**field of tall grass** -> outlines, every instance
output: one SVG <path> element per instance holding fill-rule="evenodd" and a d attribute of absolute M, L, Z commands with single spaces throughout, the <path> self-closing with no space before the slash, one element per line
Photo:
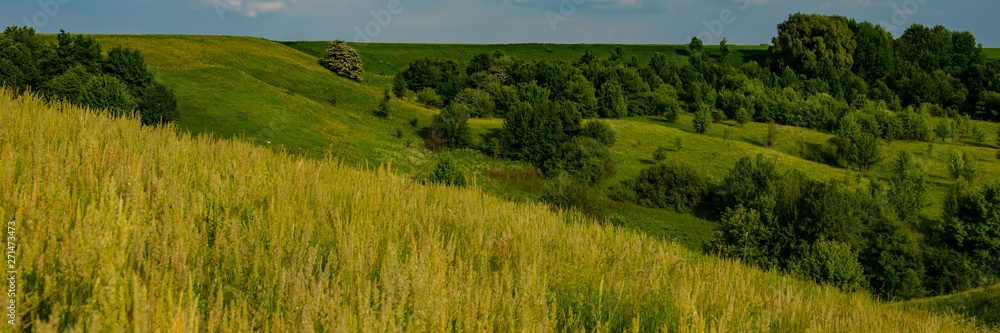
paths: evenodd
<path fill-rule="evenodd" d="M 361 170 L 346 167 L 334 158 L 314 159 L 277 152 L 243 141 L 191 135 L 172 127 L 144 128 L 137 119 L 115 119 L 63 104 L 48 104 L 33 96 L 17 97 L 0 91 L 0 221 L 16 222 L 16 327 L 0 322 L 4 331 L 425 331 L 812 331 L 829 332 L 976 331 L 974 323 L 959 316 L 888 306 L 864 294 L 849 294 L 715 257 L 695 254 L 679 245 L 535 204 L 504 201 L 472 187 L 463 189 L 424 184 L 381 168 Z"/>

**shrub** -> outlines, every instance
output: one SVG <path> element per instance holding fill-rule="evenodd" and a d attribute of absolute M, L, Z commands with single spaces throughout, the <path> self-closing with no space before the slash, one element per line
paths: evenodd
<path fill-rule="evenodd" d="M 577 179 L 591 183 L 595 183 L 610 175 L 613 170 L 612 163 L 608 155 L 608 148 L 593 138 L 578 135 L 562 146 L 561 150 L 562 160 L 562 166 L 564 170 Z"/>
<path fill-rule="evenodd" d="M 949 119 L 945 118 L 940 121 L 937 125 L 934 130 L 937 135 L 943 142 L 947 139 L 954 139 L 954 125 Z"/>
<path fill-rule="evenodd" d="M 403 75 L 398 74 L 394 76 L 392 91 L 394 95 L 398 98 L 403 98 L 405 94 L 408 89 L 408 83 Z"/>
<path fill-rule="evenodd" d="M 696 169 L 685 164 L 676 162 L 666 162 L 640 171 L 640 175 L 635 179 L 623 183 L 634 192 L 637 203 L 643 206 L 658 208 L 672 208 L 679 212 L 688 212 L 699 204 L 708 196 L 710 186 L 705 177 Z"/>
<path fill-rule="evenodd" d="M 710 114 L 708 110 L 701 110 L 696 112 L 693 121 L 693 126 L 696 133 L 702 134 L 706 133 L 708 129 L 711 122 L 711 118 Z"/>
<path fill-rule="evenodd" d="M 726 208 L 712 239 L 705 247 L 705 252 L 717 253 L 721 256 L 740 259 L 747 263 L 754 264 L 766 269 L 779 267 L 778 260 L 773 254 L 771 247 L 771 238 L 773 234 L 773 228 L 766 223 L 758 210 L 747 208 L 742 205 L 738 205 L 734 208 Z"/>
<path fill-rule="evenodd" d="M 585 213 L 593 214 L 601 209 L 601 196 L 595 193 L 588 183 L 577 179 L 565 173 L 561 173 L 545 182 L 543 192 L 540 198 L 541 201 L 563 209 L 574 207 Z"/>
<path fill-rule="evenodd" d="M 605 146 L 610 147 L 614 145 L 616 141 L 616 132 L 605 122 L 597 120 L 593 120 L 587 122 L 582 129 L 580 135 L 594 139 L 598 142 Z"/>
<path fill-rule="evenodd" d="M 465 176 L 458 168 L 451 157 L 443 156 L 428 177 L 428 180 L 432 182 L 452 186 L 465 186 L 467 183 Z"/>
<path fill-rule="evenodd" d="M 862 291 L 867 289 L 867 282 L 865 278 L 862 265 L 858 261 L 858 254 L 852 250 L 850 245 L 841 242 L 821 240 L 812 245 L 807 252 L 789 263 L 789 271 L 804 278 L 813 280 L 819 283 L 827 283 L 848 292 Z"/>
<path fill-rule="evenodd" d="M 657 162 L 660 162 L 666 159 L 668 149 L 662 145 L 657 147 L 653 154 L 653 160 Z"/>
<path fill-rule="evenodd" d="M 354 80 L 361 81 L 361 75 L 364 71 L 361 59 L 357 52 L 342 40 L 335 40 L 330 43 L 326 51 L 326 57 L 318 61 L 322 66 L 332 71 L 340 76 L 347 77 Z"/>
<path fill-rule="evenodd" d="M 442 106 L 442 101 L 440 96 L 436 93 L 434 89 L 430 88 L 425 88 L 417 92 L 417 101 L 422 104 L 428 107 L 432 107 L 439 108 Z"/>

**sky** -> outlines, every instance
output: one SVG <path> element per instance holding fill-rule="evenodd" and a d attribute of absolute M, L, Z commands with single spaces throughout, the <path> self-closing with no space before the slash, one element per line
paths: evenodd
<path fill-rule="evenodd" d="M 5 26 L 28 25 L 43 33 L 56 33 L 61 29 L 71 33 L 92 34 L 190 34 L 253 36 L 282 41 L 343 39 L 348 41 L 424 43 L 583 43 L 684 44 L 697 35 L 707 44 L 717 44 L 724 36 L 730 44 L 748 45 L 769 44 L 778 24 L 796 12 L 840 15 L 881 24 L 898 37 L 910 24 L 943 25 L 952 30 L 972 32 L 985 47 L 1000 47 L 1000 36 L 995 33 L 1000 26 L 995 16 L 1000 10 L 1000 1 L 992 0 L 587 0 L 179 0 L 0 0 L 0 22 Z"/>

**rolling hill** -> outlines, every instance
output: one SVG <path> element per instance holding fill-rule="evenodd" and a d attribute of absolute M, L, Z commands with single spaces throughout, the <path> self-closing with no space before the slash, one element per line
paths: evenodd
<path fill-rule="evenodd" d="M 175 127 L 182 137 L 208 135 L 207 142 L 235 140 L 241 152 L 297 161 L 305 155 L 305 163 L 326 163 L 327 167 L 375 169 L 367 182 L 339 179 L 331 182 L 354 181 L 369 187 L 405 183 L 404 188 L 422 187 L 418 181 L 438 157 L 424 149 L 418 133 L 438 111 L 403 100 L 392 100 L 393 114 L 385 121 L 370 114 L 395 71 L 412 60 L 424 56 L 471 58 L 474 54 L 499 49 L 516 56 L 574 60 L 589 46 L 599 56 L 607 56 L 616 46 L 546 45 L 471 45 L 355 44 L 368 67 L 363 83 L 339 78 L 317 64 L 316 52 L 322 52 L 327 42 L 275 42 L 256 38 L 219 36 L 121 35 L 95 35 L 106 48 L 119 45 L 140 50 L 158 79 L 176 92 L 182 117 Z M 618 132 L 618 143 L 611 152 L 619 165 L 617 175 L 599 184 L 602 188 L 632 177 L 650 164 L 653 151 L 660 145 L 673 149 L 678 137 L 684 144 L 670 156 L 694 164 L 715 180 L 722 178 L 738 158 L 762 153 L 776 160 L 780 168 L 800 170 L 813 179 L 849 179 L 852 185 L 868 182 L 860 173 L 810 160 L 831 135 L 799 128 L 780 126 L 778 143 L 770 150 L 760 144 L 767 125 L 752 123 L 743 128 L 729 121 L 713 125 L 705 135 L 693 134 L 690 114 L 683 114 L 677 123 L 667 123 L 656 117 L 637 117 L 606 121 Z M 1000 164 L 995 157 L 996 148 L 992 143 L 978 144 L 967 137 L 950 142 L 915 142 L 895 141 L 885 146 L 887 160 L 873 168 L 872 175 L 886 175 L 897 151 L 912 150 L 928 168 L 931 185 L 927 215 L 940 214 L 940 197 L 951 183 L 946 167 L 952 149 L 971 151 L 980 165 L 980 180 L 1000 180 Z M 616 217 L 628 229 L 641 231 L 639 237 L 658 244 L 670 244 L 671 239 L 688 249 L 675 249 L 679 255 L 700 260 L 726 262 L 689 253 L 710 238 L 715 225 L 703 216 L 611 203 L 605 215 Z M 457 163 L 489 198 L 504 198 L 517 207 L 533 207 L 543 185 L 541 177 L 531 173 L 531 165 L 489 157 L 471 149 L 447 152 L 457 158 Z M 679 46 L 625 46 L 626 50 L 647 58 L 654 52 L 673 53 L 678 62 L 684 59 Z M 500 119 L 472 119 L 473 131 L 480 133 L 503 124 Z M 737 47 L 741 59 L 760 57 L 765 47 Z M 249 218 L 256 212 L 241 205 L 243 212 L 233 212 L 236 220 Z M 997 132 L 997 123 L 972 122 L 991 134 Z M 814 288 L 787 278 L 769 277 L 805 288 Z M 202 179 L 216 186 L 226 179 Z M 596 223 L 586 218 L 573 223 L 588 225 Z M 205 188 L 187 190 L 204 193 L 213 191 Z M 245 142 L 270 149 L 250 148 Z M 212 168 L 190 164 L 187 168 Z M 223 143 L 201 143 L 213 147 Z M 631 235 L 631 231 L 609 228 Z M 510 174 L 527 175 L 511 179 Z M 715 288 L 704 284 L 700 288 Z"/>
<path fill-rule="evenodd" d="M 335 158 L 314 159 L 261 147 L 252 141 L 188 134 L 174 126 L 144 127 L 137 118 L 112 118 L 91 111 L 0 91 L 0 208 L 0 219 L 14 222 L 18 237 L 18 328 L 27 330 L 320 331 L 404 330 L 409 331 L 628 331 L 830 331 L 875 332 L 922 331 L 965 332 L 978 329 L 971 322 L 953 315 L 888 306 L 864 294 L 850 294 L 711 256 L 702 256 L 673 243 L 536 204 L 510 202 L 474 189 L 421 184 L 383 168 L 365 171 L 345 166 Z"/>

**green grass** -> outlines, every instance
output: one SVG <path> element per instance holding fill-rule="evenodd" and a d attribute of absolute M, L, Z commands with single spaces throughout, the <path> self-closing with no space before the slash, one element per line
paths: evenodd
<path fill-rule="evenodd" d="M 995 286 L 972 290 L 952 295 L 942 296 L 915 300 L 899 303 L 902 308 L 929 309 L 946 312 L 958 313 L 969 317 L 976 318 L 978 325 L 985 327 L 991 327 L 995 329 L 1000 329 L 1000 285 L 993 285 Z"/>
<path fill-rule="evenodd" d="M 984 52 L 985 56 L 989 59 L 995 59 L 1000 58 L 1000 48 L 984 48 Z"/>
<path fill-rule="evenodd" d="M 510 202 L 475 189 L 427 185 L 384 168 L 358 171 L 333 158 L 315 159 L 264 148 L 250 141 L 189 135 L 175 126 L 144 127 L 137 118 L 112 118 L 68 105 L 50 105 L 30 95 L 19 98 L 0 90 L 0 196 L 0 220 L 17 222 L 17 326 L 2 325 L 0 330 L 63 331 L 427 331 L 681 331 L 965 332 L 977 329 L 963 317 L 926 310 L 897 308 L 860 293 L 846 293 L 720 258 L 700 255 L 670 242 L 533 203 Z"/>

